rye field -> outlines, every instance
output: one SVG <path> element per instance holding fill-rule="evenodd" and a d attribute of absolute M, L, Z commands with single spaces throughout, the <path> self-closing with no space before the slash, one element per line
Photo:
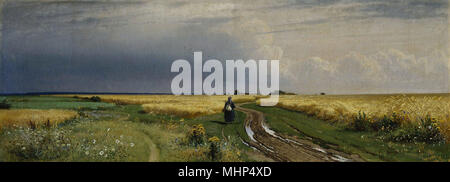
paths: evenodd
<path fill-rule="evenodd" d="M 398 127 L 416 126 L 419 128 L 423 128 L 437 131 L 443 135 L 449 140 L 450 138 L 450 94 L 398 94 L 394 95 L 318 95 L 312 96 L 290 95 L 281 96 L 277 106 L 286 109 L 302 112 L 315 117 L 319 119 L 334 122 L 342 122 L 351 124 L 357 122 L 368 125 L 373 125 L 391 122 L 391 125 L 398 125 Z M 389 125 L 383 127 L 377 129 L 388 129 Z"/>
<path fill-rule="evenodd" d="M 217 96 L 195 95 L 189 96 L 181 95 L 177 96 L 173 95 L 61 95 L 64 97 L 74 97 L 88 99 L 99 96 L 103 102 L 113 103 L 118 105 L 129 104 L 135 104 L 142 105 L 144 111 L 153 114 L 164 114 L 180 116 L 181 117 L 192 118 L 200 116 L 221 113 L 228 96 L 224 95 Z M 237 95 L 233 97 L 233 102 L 237 103 L 252 102 L 256 101 L 261 96 L 249 95 Z"/>

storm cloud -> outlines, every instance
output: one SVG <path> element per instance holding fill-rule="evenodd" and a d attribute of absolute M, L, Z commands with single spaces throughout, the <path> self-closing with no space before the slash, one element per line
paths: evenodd
<path fill-rule="evenodd" d="M 223 61 L 227 59 L 280 59 L 281 89 L 294 92 L 311 94 L 323 92 L 336 94 L 355 93 L 430 92 L 449 92 L 448 26 L 447 15 L 448 1 L 442 0 L 286 0 L 237 1 L 229 0 L 217 2 L 199 0 L 147 1 L 96 0 L 92 1 L 18 0 L 12 1 L 2 1 L 1 16 L 1 32 L 0 93 L 48 92 L 132 92 L 137 93 L 170 92 L 170 83 L 175 74 L 170 72 L 171 62 L 177 59 L 193 60 L 193 51 L 202 51 L 204 60 L 213 58 Z"/>

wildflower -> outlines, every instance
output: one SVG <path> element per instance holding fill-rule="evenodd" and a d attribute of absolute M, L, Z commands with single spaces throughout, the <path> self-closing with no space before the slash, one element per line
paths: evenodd
<path fill-rule="evenodd" d="M 116 139 L 115 142 L 117 144 L 121 143 L 120 142 L 120 140 Z"/>
<path fill-rule="evenodd" d="M 26 148 L 27 147 L 22 147 L 22 150 L 25 150 Z"/>
<path fill-rule="evenodd" d="M 104 153 L 104 151 L 100 151 L 99 154 L 101 157 Z"/>
<path fill-rule="evenodd" d="M 134 147 L 135 144 L 134 143 L 130 143 L 130 146 L 133 147 Z"/>
<path fill-rule="evenodd" d="M 108 128 L 107 131 L 108 133 L 110 130 L 110 128 Z"/>
<path fill-rule="evenodd" d="M 92 143 L 95 144 L 96 142 L 96 140 L 94 138 Z"/>
<path fill-rule="evenodd" d="M 89 155 L 89 151 L 87 151 L 86 150 L 85 155 Z"/>
<path fill-rule="evenodd" d="M 208 139 L 209 142 L 213 142 L 217 143 L 221 141 L 220 140 L 218 137 L 215 136 Z"/>

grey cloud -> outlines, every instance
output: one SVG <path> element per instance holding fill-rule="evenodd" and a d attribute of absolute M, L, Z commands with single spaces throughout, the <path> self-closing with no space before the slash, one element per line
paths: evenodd
<path fill-rule="evenodd" d="M 6 21 L 2 22 L 5 27 L 9 30 L 17 32 L 18 31 L 27 31 L 31 29 L 42 28 L 42 27 L 51 28 L 58 25 L 58 29 L 66 28 L 71 29 L 81 26 L 98 23 L 99 22 L 105 23 L 109 18 L 121 18 L 113 15 L 114 11 L 119 8 L 129 8 L 138 7 L 145 3 L 144 1 L 140 2 L 130 1 L 131 2 L 119 1 L 39 1 L 6 1 L 2 10 L 3 17 Z M 110 13 L 108 18 L 101 18 L 96 16 L 103 13 Z M 128 18 L 136 16 L 135 14 L 131 13 L 126 17 L 120 17 L 126 20 Z"/>
<path fill-rule="evenodd" d="M 360 9 L 361 12 L 374 17 L 386 17 L 390 18 L 413 19 L 417 19 L 435 17 L 447 17 L 448 0 L 444 0 L 390 0 L 377 0 L 375 1 L 368 1 L 364 7 Z"/>
<path fill-rule="evenodd" d="M 388 50 L 369 55 L 364 55 L 353 53 L 333 61 L 325 60 L 317 57 L 290 63 L 287 67 L 291 70 L 284 73 L 289 77 L 295 81 L 295 85 L 285 84 L 293 90 L 298 90 L 303 93 L 314 93 L 325 92 L 334 94 L 363 93 L 382 93 L 429 92 L 448 92 L 449 84 L 448 69 L 449 71 L 448 59 L 446 53 L 441 51 L 435 51 L 429 56 L 417 58 L 412 55 L 405 54 L 397 50 Z"/>
<path fill-rule="evenodd" d="M 226 23 L 233 20 L 235 18 L 229 17 L 215 17 L 211 18 L 195 18 L 183 21 L 182 21 L 183 23 L 192 24 L 201 24 L 212 25 Z"/>

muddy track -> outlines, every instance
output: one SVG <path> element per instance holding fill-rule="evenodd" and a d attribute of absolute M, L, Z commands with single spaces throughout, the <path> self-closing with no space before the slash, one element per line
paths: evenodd
<path fill-rule="evenodd" d="M 265 123 L 263 113 L 255 110 L 237 106 L 236 109 L 246 114 L 245 127 L 251 141 L 247 144 L 254 148 L 255 148 L 269 157 L 276 161 L 289 162 L 335 162 L 358 161 L 362 161 L 357 155 L 351 155 L 335 150 L 336 146 L 331 146 L 324 148 L 314 143 L 312 138 L 306 136 L 307 139 L 302 139 L 281 135 L 269 129 Z"/>

